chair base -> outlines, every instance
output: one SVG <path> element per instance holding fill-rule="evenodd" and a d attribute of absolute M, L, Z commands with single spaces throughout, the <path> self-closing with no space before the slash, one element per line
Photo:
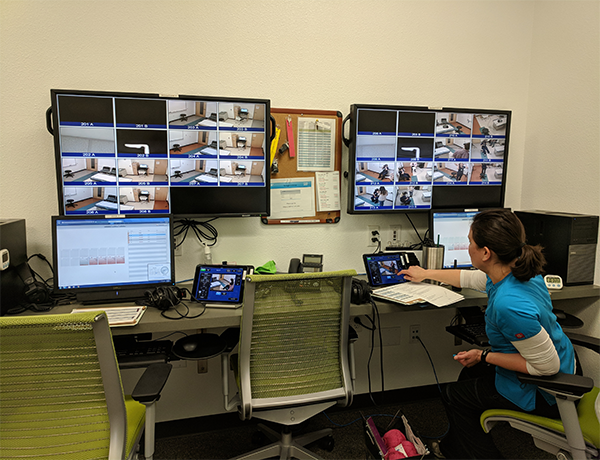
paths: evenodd
<path fill-rule="evenodd" d="M 259 460 L 271 458 L 279 456 L 280 460 L 285 460 L 295 458 L 302 460 L 321 460 L 321 458 L 309 450 L 304 447 L 309 444 L 332 434 L 332 429 L 328 428 L 313 432 L 294 438 L 290 432 L 286 432 L 278 433 L 270 428 L 262 424 L 258 424 L 258 428 L 274 443 L 263 447 L 242 455 L 235 458 L 238 460 Z"/>
<path fill-rule="evenodd" d="M 512 428 L 527 433 L 532 436 L 534 442 L 537 447 L 559 458 L 559 454 L 563 455 L 567 454 L 568 458 L 578 459 L 576 458 L 588 459 L 597 457 L 599 451 L 592 446 L 586 443 L 586 447 L 585 452 L 573 452 L 573 448 L 568 443 L 563 433 L 554 431 L 528 423 L 516 418 L 490 416 L 485 420 L 486 430 L 488 433 L 497 422 L 508 422 Z"/>

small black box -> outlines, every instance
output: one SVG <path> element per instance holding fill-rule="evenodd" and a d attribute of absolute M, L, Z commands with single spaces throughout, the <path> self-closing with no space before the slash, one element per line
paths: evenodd
<path fill-rule="evenodd" d="M 18 305 L 24 298 L 24 284 L 18 275 L 15 268 L 27 261 L 26 227 L 24 219 L 0 219 L 0 249 L 4 249 L 8 251 L 9 265 L 7 269 L 0 271 L 0 315 L 4 314 L 10 309 Z"/>
<path fill-rule="evenodd" d="M 543 211 L 514 211 L 524 225 L 526 233 L 527 243 L 534 245 L 540 244 L 547 261 L 545 269 L 546 273 L 561 276 L 564 285 L 573 285 L 594 284 L 595 262 L 598 238 L 599 216 Z"/>

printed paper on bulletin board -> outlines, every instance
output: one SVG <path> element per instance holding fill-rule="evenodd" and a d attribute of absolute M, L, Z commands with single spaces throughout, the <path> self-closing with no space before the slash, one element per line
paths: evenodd
<path fill-rule="evenodd" d="M 276 147 L 271 169 L 271 215 L 260 220 L 266 224 L 287 224 L 336 223 L 340 221 L 341 211 L 340 175 L 342 141 L 341 136 L 342 114 L 336 111 L 289 109 L 271 108 L 271 114 L 280 132 Z"/>

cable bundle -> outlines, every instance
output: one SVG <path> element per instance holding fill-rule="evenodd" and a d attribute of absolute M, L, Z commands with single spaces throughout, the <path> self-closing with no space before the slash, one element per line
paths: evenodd
<path fill-rule="evenodd" d="M 186 238 L 190 229 L 191 229 L 200 243 L 206 246 L 212 246 L 216 244 L 218 236 L 218 233 L 216 229 L 210 222 L 215 221 L 216 217 L 205 222 L 201 222 L 190 219 L 182 219 L 175 221 L 174 228 L 174 235 L 177 239 L 179 237 L 182 239 L 177 243 L 176 248 L 182 245 Z"/>

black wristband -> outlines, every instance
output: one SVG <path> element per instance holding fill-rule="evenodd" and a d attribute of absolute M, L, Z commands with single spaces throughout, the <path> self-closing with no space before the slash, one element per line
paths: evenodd
<path fill-rule="evenodd" d="M 486 358 L 490 351 L 490 349 L 484 349 L 482 353 L 480 359 L 481 362 L 487 364 Z"/>

